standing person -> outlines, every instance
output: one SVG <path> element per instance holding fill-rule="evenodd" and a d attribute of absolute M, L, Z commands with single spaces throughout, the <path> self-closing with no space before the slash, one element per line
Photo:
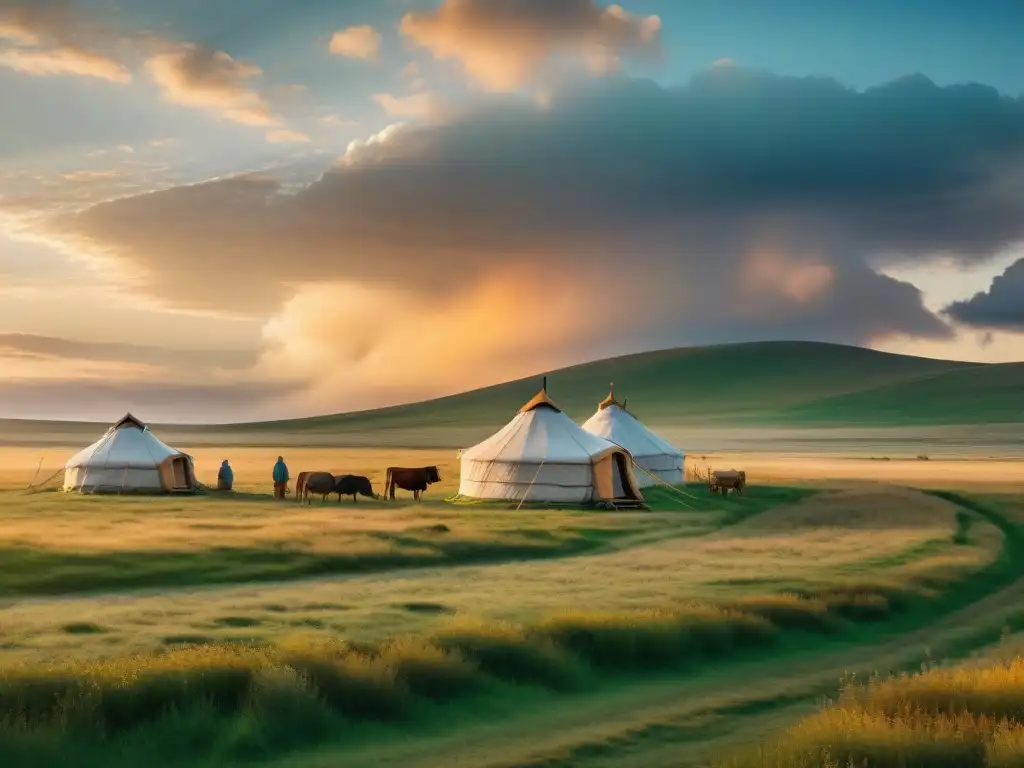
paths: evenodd
<path fill-rule="evenodd" d="M 220 466 L 217 477 L 218 481 L 217 489 L 220 491 L 231 491 L 233 484 L 233 471 L 226 458 Z"/>
<path fill-rule="evenodd" d="M 273 469 L 274 495 L 275 499 L 284 499 L 287 489 L 287 485 L 289 478 L 289 473 L 283 457 L 279 456 Z"/>

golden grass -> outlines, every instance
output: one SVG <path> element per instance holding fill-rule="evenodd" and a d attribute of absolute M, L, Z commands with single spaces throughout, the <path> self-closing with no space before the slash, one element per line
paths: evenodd
<path fill-rule="evenodd" d="M 722 764 L 740 768 L 779 768 L 786 766 L 817 768 L 870 765 L 880 768 L 967 766 L 1007 768 L 1024 764 L 1024 658 L 1019 656 L 1000 664 L 954 668 L 933 668 L 919 674 L 872 680 L 860 685 L 848 681 L 838 699 L 819 713 L 803 720 L 754 753 Z"/>
<path fill-rule="evenodd" d="M 220 498 L 171 499 L 167 498 L 81 496 L 49 493 L 26 496 L 0 492 L 0 540 L 3 544 L 82 552 L 185 551 L 215 547 L 258 548 L 285 545 L 319 553 L 349 553 L 387 548 L 386 536 L 418 536 L 436 526 L 445 526 L 448 539 L 471 540 L 546 531 L 553 534 L 580 525 L 580 516 L 562 510 L 543 514 L 475 514 L 463 508 L 433 504 L 416 507 L 401 503 L 344 500 L 340 505 L 333 499 L 324 505 L 318 500 L 311 506 L 262 499 L 234 501 Z M 588 527 L 615 530 L 627 525 L 624 516 L 606 515 L 587 520 Z M 661 516 L 628 523 L 628 527 L 641 529 L 665 518 Z"/>
<path fill-rule="evenodd" d="M 576 610 L 528 624 L 476 624 L 455 619 L 429 635 L 387 638 L 376 644 L 354 644 L 335 637 L 293 636 L 272 644 L 193 644 L 176 650 L 88 661 L 35 662 L 0 666 L 0 736 L 13 730 L 52 727 L 59 731 L 84 725 L 108 733 L 139 727 L 169 713 L 211 704 L 220 713 L 238 713 L 261 688 L 291 684 L 309 691 L 332 710 L 356 719 L 396 720 L 408 713 L 418 700 L 440 701 L 458 698 L 499 681 L 561 689 L 595 682 L 594 673 L 639 669 L 666 670 L 727 657 L 743 650 L 774 645 L 787 630 L 811 627 L 801 613 L 818 613 L 816 601 L 793 597 L 774 600 L 775 608 L 788 607 L 769 617 L 748 609 L 697 604 L 670 609 L 588 613 Z M 291 699 L 303 691 L 280 692 Z"/>
<path fill-rule="evenodd" d="M 952 504 L 920 493 L 878 488 L 827 492 L 766 512 L 707 536 L 684 535 L 689 514 L 604 516 L 536 511 L 517 513 L 454 509 L 444 518 L 438 508 L 400 509 L 387 514 L 387 528 L 435 523 L 481 531 L 536 528 L 558 531 L 559 526 L 647 524 L 647 532 L 599 554 L 557 560 L 445 566 L 286 583 L 223 586 L 137 595 L 128 600 L 114 596 L 31 600 L 0 608 L 0 625 L 4 632 L 0 659 L 88 658 L 128 652 L 143 652 L 188 638 L 273 640 L 299 630 L 372 642 L 394 635 L 434 631 L 453 615 L 487 621 L 527 622 L 567 611 L 647 611 L 698 600 L 728 601 L 749 595 L 831 589 L 846 596 L 851 612 L 872 610 L 849 595 L 848 588 L 866 583 L 887 590 L 915 584 L 921 589 L 957 579 L 995 560 L 1003 539 L 997 528 L 979 520 L 970 527 L 966 543 L 956 544 L 957 514 Z M 238 513 L 271 518 L 271 530 L 292 530 L 275 518 L 295 514 L 304 526 L 319 514 L 267 503 L 267 512 Z M 240 535 L 236 531 L 206 530 L 203 534 L 207 544 Z M 69 623 L 93 623 L 102 631 L 74 634 L 63 629 Z M 155 526 L 171 537 L 166 519 Z M 82 535 L 94 545 L 101 544 L 90 532 Z M 338 547 L 352 533 L 337 533 Z M 369 522 L 361 517 L 356 527 L 365 528 Z M 22 518 L 19 527 L 36 525 Z"/>

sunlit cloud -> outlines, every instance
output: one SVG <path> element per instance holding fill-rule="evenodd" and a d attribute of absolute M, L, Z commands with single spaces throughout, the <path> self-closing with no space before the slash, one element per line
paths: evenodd
<path fill-rule="evenodd" d="M 0 52 L 0 66 L 6 67 L 20 73 L 38 76 L 51 76 L 72 75 L 102 79 L 115 83 L 126 84 L 132 82 L 132 75 L 124 65 L 104 55 L 82 49 L 64 47 L 44 50 L 18 48 Z"/>
<path fill-rule="evenodd" d="M 13 352 L 0 348 L 0 383 L 20 380 L 41 381 L 78 381 L 82 380 L 105 381 L 140 381 L 156 379 L 167 372 L 160 366 L 120 362 L 66 359 L 34 354 Z"/>
<path fill-rule="evenodd" d="M 332 54 L 352 59 L 370 60 L 374 61 L 379 59 L 381 44 L 381 36 L 371 25 L 359 25 L 336 31 L 332 36 L 329 47 Z"/>
<path fill-rule="evenodd" d="M 193 44 L 183 44 L 173 51 L 156 55 L 147 61 L 146 66 L 153 80 L 160 86 L 167 101 L 188 107 L 215 112 L 224 118 L 244 125 L 263 127 L 278 126 L 280 119 L 271 114 L 269 103 L 252 85 L 252 80 L 263 74 L 261 68 L 253 64 L 237 60 L 224 52 Z"/>
<path fill-rule="evenodd" d="M 593 0 L 565 0 L 561 2 L 496 3 L 488 0 L 445 0 L 435 11 L 411 11 L 402 16 L 400 34 L 431 52 L 435 58 L 459 61 L 474 80 L 492 91 L 511 91 L 535 81 L 545 67 L 553 65 L 556 58 L 576 58 L 592 69 L 603 72 L 615 67 L 621 55 L 628 53 L 650 56 L 660 54 L 661 19 L 657 16 L 637 17 L 616 4 L 604 7 Z"/>
<path fill-rule="evenodd" d="M 481 282 L 462 288 L 454 299 L 435 300 L 410 291 L 345 283 L 303 287 L 264 328 L 265 348 L 258 370 L 269 380 L 292 382 L 297 388 L 291 403 L 300 410 L 336 408 L 339 401 L 352 408 L 372 407 L 401 399 L 426 398 L 531 373 L 558 360 L 566 343 L 596 329 L 593 317 L 583 310 L 589 301 L 584 288 L 567 286 L 555 295 L 539 293 L 533 280 L 500 269 Z M 393 377 L 396 370 L 416 370 L 414 379 Z M 408 334 L 415 327 L 418 344 L 408 345 Z"/>
<path fill-rule="evenodd" d="M 47 3 L 9 2 L 0 7 L 0 41 L 7 41 L 7 49 L 0 49 L 0 66 L 26 75 L 43 77 L 74 76 L 98 79 L 118 84 L 129 84 L 133 79 L 129 68 L 115 56 L 108 52 L 101 51 L 100 47 L 115 49 L 119 42 L 116 33 L 79 14 L 70 3 L 58 2 Z"/>

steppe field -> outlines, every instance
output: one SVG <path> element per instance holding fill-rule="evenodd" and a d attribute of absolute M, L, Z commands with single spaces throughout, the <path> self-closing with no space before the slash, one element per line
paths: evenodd
<path fill-rule="evenodd" d="M 796 344 L 686 350 L 591 364 L 548 375 L 551 395 L 578 422 L 590 414 L 612 380 L 646 424 L 686 450 L 691 481 L 678 489 L 645 489 L 649 511 L 618 512 L 459 502 L 457 451 L 501 427 L 538 385 L 534 379 L 415 406 L 297 421 L 219 427 L 153 426 L 160 438 L 194 455 L 199 480 L 212 484 L 222 458 L 235 468 L 235 493 L 182 497 L 74 496 L 55 490 L 64 459 L 100 436 L 106 425 L 0 422 L 0 766 L 464 766 L 468 768 L 738 766 L 1024 766 L 1024 539 L 1024 369 L 903 358 L 847 348 Z M 272 501 L 270 471 L 279 453 L 292 468 L 367 474 L 378 491 L 387 465 L 438 465 L 442 478 L 419 506 L 401 491 L 398 501 Z M 742 496 L 712 497 L 693 474 L 732 467 L 746 469 L 750 486 Z"/>

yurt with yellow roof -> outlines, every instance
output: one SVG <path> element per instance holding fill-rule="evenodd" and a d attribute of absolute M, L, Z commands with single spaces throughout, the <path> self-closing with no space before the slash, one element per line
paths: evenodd
<path fill-rule="evenodd" d="M 637 506 L 644 502 L 631 466 L 634 461 L 627 451 L 605 439 L 587 432 L 568 417 L 548 396 L 545 378 L 541 391 L 521 408 L 509 423 L 489 438 L 462 453 L 459 495 L 466 498 L 568 504 L 612 504 L 616 506 Z"/>

